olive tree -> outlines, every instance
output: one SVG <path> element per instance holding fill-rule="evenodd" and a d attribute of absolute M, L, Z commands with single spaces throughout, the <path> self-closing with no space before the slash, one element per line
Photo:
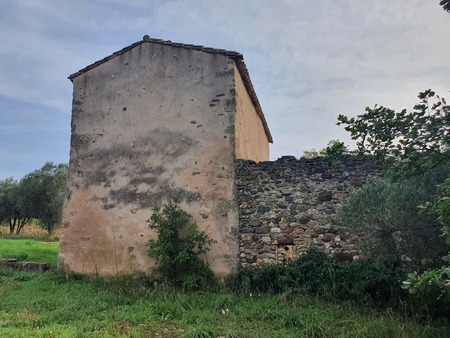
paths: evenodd
<path fill-rule="evenodd" d="M 431 181 L 437 181 L 439 175 L 429 172 L 424 178 L 396 181 L 383 178 L 365 185 L 359 189 L 354 190 L 340 210 L 339 215 L 340 224 L 348 226 L 353 233 L 358 236 L 360 248 L 365 257 L 381 261 L 394 263 L 408 271 L 417 271 L 435 267 L 442 265 L 441 257 L 446 255 L 447 248 L 441 234 L 441 227 L 438 221 L 432 216 L 419 215 L 418 206 L 424 204 L 432 198 L 428 184 Z"/>
<path fill-rule="evenodd" d="M 391 241 L 393 249 L 389 252 L 403 253 L 401 242 L 414 243 L 413 239 L 430 238 L 434 236 L 434 240 L 429 240 L 432 246 L 440 244 L 443 240 L 435 230 L 444 225 L 444 232 L 448 235 L 447 212 L 450 207 L 450 197 L 445 187 L 437 189 L 437 185 L 443 185 L 445 180 L 450 177 L 450 108 L 445 99 L 437 95 L 430 89 L 419 94 L 419 103 L 410 110 L 405 109 L 397 111 L 381 106 L 366 109 L 365 113 L 352 118 L 342 115 L 338 116 L 338 125 L 344 125 L 356 142 L 359 153 L 371 155 L 386 168 L 384 183 L 370 183 L 359 192 L 355 192 L 341 210 L 342 223 L 358 227 L 362 225 L 380 231 L 384 231 L 384 241 L 378 241 L 383 245 Z M 435 219 L 418 216 L 420 205 L 430 215 L 436 215 Z M 436 246 L 423 251 L 431 258 L 439 251 Z M 419 257 L 420 247 L 417 243 L 410 248 Z"/>
<path fill-rule="evenodd" d="M 46 162 L 42 168 L 26 175 L 21 181 L 24 190 L 29 191 L 28 198 L 25 203 L 29 206 L 33 218 L 39 219 L 44 229 L 50 234 L 60 225 L 62 218 L 63 205 L 67 192 L 68 164 L 60 164 L 56 165 L 50 162 Z"/>
<path fill-rule="evenodd" d="M 0 182 L 0 222 L 7 222 L 9 225 L 10 234 L 14 233 L 19 234 L 25 225 L 32 219 L 38 219 L 44 228 L 50 235 L 61 222 L 63 206 L 67 191 L 68 164 L 55 164 L 48 162 L 40 169 L 26 175 L 20 180 L 15 180 L 11 177 Z"/>
<path fill-rule="evenodd" d="M 32 217 L 32 212 L 26 202 L 28 192 L 24 190 L 21 181 L 14 180 L 13 177 L 0 181 L 0 222 L 7 222 L 9 226 L 9 230 L 10 234 L 19 234 L 22 229 L 29 221 Z"/>

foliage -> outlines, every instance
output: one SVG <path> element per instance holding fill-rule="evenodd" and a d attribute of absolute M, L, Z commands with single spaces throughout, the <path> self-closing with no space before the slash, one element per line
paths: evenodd
<path fill-rule="evenodd" d="M 336 163 L 341 155 L 349 153 L 348 147 L 343 144 L 345 143 L 338 140 L 331 140 L 326 147 L 317 152 L 314 148 L 308 151 L 304 151 L 302 157 L 310 159 L 312 158 L 323 157 L 329 160 L 333 163 Z"/>
<path fill-rule="evenodd" d="M 0 181 L 0 221 L 8 221 L 10 229 L 10 234 L 14 233 L 19 234 L 25 225 L 33 218 L 38 219 L 50 235 L 61 222 L 63 205 L 67 192 L 68 164 L 60 164 L 56 165 L 50 162 L 46 162 L 42 168 L 26 175 L 21 180 L 17 181 L 12 178 Z"/>
<path fill-rule="evenodd" d="M 407 290 L 412 296 L 412 298 L 418 306 L 426 309 L 427 314 L 435 317 L 440 316 L 446 316 L 450 320 L 450 267 L 441 267 L 443 268 L 423 272 L 422 274 L 414 273 L 409 274 L 407 279 L 403 283 L 402 287 Z"/>
<path fill-rule="evenodd" d="M 442 250 L 435 246 L 438 242 L 439 234 L 435 232 L 436 226 L 425 216 L 435 216 L 448 238 L 450 206 L 450 136 L 450 107 L 443 98 L 439 97 L 431 89 L 419 94 L 420 101 L 410 113 L 405 109 L 399 112 L 384 107 L 366 108 L 366 113 L 351 119 L 340 114 L 337 125 L 344 124 L 357 144 L 360 152 L 373 154 L 376 159 L 382 162 L 387 170 L 386 180 L 363 187 L 360 192 L 355 192 L 342 209 L 341 216 L 343 223 L 361 228 L 375 226 L 379 234 L 385 234 L 378 238 L 379 249 L 383 247 L 400 255 L 405 251 L 404 243 L 410 246 L 408 251 L 414 254 L 420 253 L 421 249 L 426 249 L 423 253 L 429 253 L 424 259 L 431 258 Z M 411 292 L 412 301 L 432 314 L 449 314 L 448 302 L 444 304 L 437 302 L 440 290 L 439 285 L 448 268 L 444 267 L 439 270 L 425 271 L 421 274 L 410 274 L 403 286 Z M 393 231 L 401 225 L 400 236 L 396 236 Z M 420 214 L 425 217 L 421 220 L 417 218 L 417 211 L 420 207 Z M 447 1 L 441 1 L 441 5 L 445 5 L 444 9 L 448 10 Z M 429 246 L 420 246 L 418 240 Z M 440 300 L 449 300 L 441 296 Z M 414 265 L 419 268 L 417 260 Z M 415 257 L 420 258 L 421 254 Z"/>
<path fill-rule="evenodd" d="M 60 164 L 56 165 L 50 162 L 46 162 L 42 168 L 27 175 L 20 181 L 25 190 L 31 192 L 26 202 L 32 205 L 32 216 L 40 220 L 44 228 L 50 234 L 60 225 L 62 218 L 63 205 L 67 192 L 68 168 L 68 164 Z"/>
<path fill-rule="evenodd" d="M 301 158 L 308 159 L 316 158 L 320 156 L 320 155 L 319 151 L 316 151 L 315 148 L 310 149 L 312 150 L 307 150 L 303 151 L 303 156 L 302 154 Z"/>
<path fill-rule="evenodd" d="M 20 181 L 17 181 L 12 178 L 8 178 L 0 182 L 0 222 L 8 221 L 10 234 L 16 233 L 19 234 L 22 229 L 29 221 L 32 217 L 32 213 L 29 204 L 26 203 L 29 195 L 29 192 L 24 189 Z"/>
<path fill-rule="evenodd" d="M 314 296 L 318 296 L 332 300 L 348 300 L 373 302 L 379 304 L 386 304 L 394 300 L 401 292 L 399 285 L 401 277 L 400 270 L 391 265 L 378 263 L 370 260 L 349 263 L 341 263 L 319 251 L 311 251 L 297 260 L 289 262 L 285 265 L 273 265 L 258 269 L 241 271 L 235 280 L 235 287 L 248 289 L 259 292 L 271 292 L 280 293 L 289 291 Z"/>
<path fill-rule="evenodd" d="M 372 109 L 367 107 L 365 114 L 350 118 L 339 114 L 337 125 L 347 125 L 344 129 L 350 132 L 353 140 L 357 140 L 358 150 L 362 153 L 373 154 L 375 158 L 402 175 L 422 173 L 450 160 L 450 106 L 446 103 L 445 99 L 438 96 L 431 90 L 427 90 L 418 95 L 420 103 L 416 104 L 411 112 L 404 109 L 400 112 L 381 106 L 376 106 Z"/>
<path fill-rule="evenodd" d="M 441 0 L 440 3 L 440 4 L 443 8 L 446 11 L 450 13 L 450 0 Z"/>
<path fill-rule="evenodd" d="M 356 306 L 341 304 L 327 303 L 320 299 L 297 295 L 290 297 L 288 293 L 278 295 L 236 292 L 225 289 L 220 291 L 184 292 L 159 285 L 147 285 L 145 281 L 133 278 L 106 278 L 73 276 L 55 272 L 40 274 L 19 272 L 0 268 L 1 301 L 0 320 L 0 336 L 6 337 L 191 337 L 211 332 L 217 337 L 244 337 L 248 338 L 265 337 L 447 337 L 449 326 L 428 323 L 421 324 L 391 313 L 376 313 L 367 308 L 362 310 Z"/>
<path fill-rule="evenodd" d="M 205 261 L 199 258 L 199 256 L 209 251 L 209 246 L 214 242 L 205 232 L 198 229 L 196 224 L 191 221 L 191 216 L 174 203 L 172 202 L 161 207 L 155 207 L 149 221 L 150 223 L 149 228 L 157 230 L 158 239 L 148 241 L 148 252 L 149 256 L 155 258 L 158 264 L 158 272 L 164 280 L 172 284 L 182 286 L 189 289 L 202 287 L 207 285 L 211 281 L 213 274 Z"/>
<path fill-rule="evenodd" d="M 341 155 L 350 153 L 349 152 L 348 147 L 344 145 L 344 142 L 340 142 L 339 140 L 333 140 L 328 143 L 327 147 L 321 150 L 320 153 L 323 157 L 329 160 L 333 164 L 337 164 Z"/>
<path fill-rule="evenodd" d="M 349 231 L 358 236 L 358 244 L 364 255 L 373 259 L 397 262 L 407 271 L 422 270 L 429 267 L 439 267 L 442 263 L 441 257 L 445 255 L 447 249 L 444 242 L 440 236 L 440 225 L 433 217 L 418 216 L 418 205 L 423 204 L 432 197 L 432 189 L 445 173 L 430 172 L 418 178 L 393 182 L 388 179 L 382 179 L 365 185 L 359 189 L 353 191 L 339 211 L 339 223 L 348 227 Z"/>
<path fill-rule="evenodd" d="M 438 189 L 437 194 L 433 202 L 428 202 L 420 206 L 422 214 L 428 215 L 432 215 L 436 216 L 438 221 L 440 222 L 443 227 L 443 236 L 447 236 L 447 242 L 450 246 L 450 178 L 448 178 L 442 184 L 438 185 Z"/>
<path fill-rule="evenodd" d="M 389 169 L 387 178 L 402 181 L 415 175 L 415 179 L 420 179 L 421 175 L 428 172 L 440 171 L 441 167 L 448 168 L 450 164 L 450 108 L 445 99 L 438 96 L 431 90 L 426 90 L 418 95 L 420 102 L 414 106 L 413 111 L 409 112 L 404 108 L 400 113 L 382 106 L 371 109 L 366 107 L 366 113 L 355 118 L 349 118 L 343 115 L 338 116 L 338 125 L 342 124 L 346 125 L 345 130 L 349 131 L 353 139 L 357 140 L 358 150 L 363 153 L 371 153 Z M 422 214 L 436 215 L 444 228 L 448 227 L 448 215 L 450 208 L 450 189 L 445 189 L 446 184 L 442 184 L 440 190 L 435 198 L 435 202 L 422 201 L 420 204 L 424 203 Z M 448 170 L 445 176 L 431 185 L 432 189 L 449 177 Z M 411 209 L 411 213 L 415 215 L 415 211 Z M 433 199 L 430 194 L 429 199 Z M 398 212 L 403 212 L 398 208 Z"/>

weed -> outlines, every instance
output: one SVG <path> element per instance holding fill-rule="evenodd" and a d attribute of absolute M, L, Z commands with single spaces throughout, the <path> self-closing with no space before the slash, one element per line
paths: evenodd
<path fill-rule="evenodd" d="M 213 273 L 205 261 L 199 258 L 199 255 L 204 254 L 209 250 L 209 246 L 214 242 L 205 232 L 198 230 L 197 225 L 191 221 L 191 216 L 173 203 L 170 203 L 161 207 L 155 207 L 149 220 L 150 224 L 149 227 L 157 231 L 158 236 L 158 240 L 150 240 L 148 243 L 148 252 L 149 256 L 155 258 L 158 264 L 157 272 L 163 280 L 173 285 L 180 286 L 187 290 L 203 288 L 212 282 L 213 278 Z"/>

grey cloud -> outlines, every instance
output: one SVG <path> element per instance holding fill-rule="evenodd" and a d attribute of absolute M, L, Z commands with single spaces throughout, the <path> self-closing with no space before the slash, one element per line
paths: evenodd
<path fill-rule="evenodd" d="M 71 85 L 66 76 L 139 39 L 146 33 L 153 37 L 235 50 L 243 53 L 275 142 L 271 148 L 272 158 L 287 154 L 301 155 L 304 150 L 324 147 L 329 140 L 337 138 L 348 141 L 348 135 L 335 125 L 337 114 L 363 114 L 364 107 L 380 104 L 399 109 L 413 106 L 418 92 L 431 87 L 448 98 L 450 66 L 450 47 L 447 41 L 450 34 L 450 18 L 435 1 L 411 0 L 388 0 L 366 1 L 344 0 L 247 0 L 178 0 L 168 1 L 128 0 L 83 0 L 62 2 L 58 0 L 23 0 L 0 3 L 0 45 L 0 94 L 19 101 L 36 102 L 69 114 L 71 101 Z"/>

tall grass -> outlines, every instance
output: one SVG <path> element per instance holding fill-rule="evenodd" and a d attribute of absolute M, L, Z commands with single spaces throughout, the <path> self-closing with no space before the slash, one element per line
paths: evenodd
<path fill-rule="evenodd" d="M 397 317 L 389 313 L 382 315 L 368 311 L 363 315 L 355 307 L 324 302 L 320 299 L 285 293 L 277 295 L 264 293 L 258 294 L 230 290 L 225 287 L 215 291 L 189 292 L 180 292 L 165 285 L 151 283 L 145 280 L 124 277 L 108 278 L 70 276 L 56 272 L 37 274 L 0 269 L 0 336 L 5 337 L 183 337 L 371 337 L 446 337 L 450 332 L 445 325 L 420 324 Z"/>
<path fill-rule="evenodd" d="M 29 224 L 25 225 L 20 234 L 9 234 L 9 226 L 6 224 L 0 224 L 0 238 L 15 239 L 32 239 L 42 241 L 58 241 L 61 233 L 61 229 L 56 229 L 51 235 L 39 225 L 39 221 L 35 220 L 31 220 Z"/>

